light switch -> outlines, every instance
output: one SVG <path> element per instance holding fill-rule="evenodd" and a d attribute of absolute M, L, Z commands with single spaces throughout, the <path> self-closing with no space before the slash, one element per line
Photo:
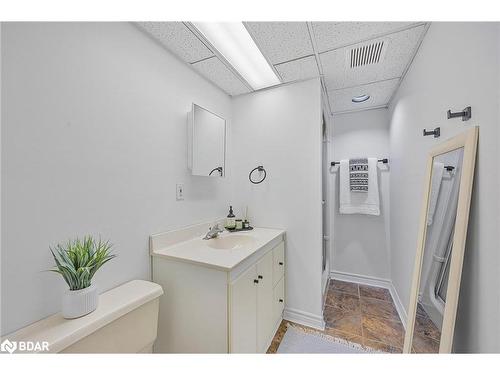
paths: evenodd
<path fill-rule="evenodd" d="M 184 184 L 180 183 L 176 184 L 176 200 L 184 200 Z"/>

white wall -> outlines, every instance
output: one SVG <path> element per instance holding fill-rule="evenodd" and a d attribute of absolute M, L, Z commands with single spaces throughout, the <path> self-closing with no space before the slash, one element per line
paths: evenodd
<path fill-rule="evenodd" d="M 378 174 L 379 180 L 379 191 L 381 210 L 381 216 L 340 214 L 338 202 L 339 175 L 338 166 L 330 168 L 331 180 L 331 194 L 332 208 L 334 217 L 332 231 L 332 271 L 382 279 L 390 279 L 390 273 L 389 214 L 390 210 L 389 187 L 390 165 L 379 164 Z M 389 119 L 387 109 L 378 109 L 338 115 L 333 116 L 333 160 L 337 161 L 362 156 L 382 158 L 389 157 Z"/>
<path fill-rule="evenodd" d="M 286 271 L 287 309 L 311 314 L 322 321 L 321 270 L 322 237 L 321 216 L 321 96 L 319 79 L 315 79 L 238 97 L 233 100 L 233 138 L 232 177 L 234 181 L 233 200 L 236 215 L 241 215 L 245 206 L 248 205 L 251 222 L 258 226 L 283 228 L 287 230 Z M 249 171 L 259 165 L 263 165 L 268 173 L 266 180 L 262 184 L 252 185 L 248 179 Z"/>
<path fill-rule="evenodd" d="M 57 275 L 43 271 L 53 267 L 49 246 L 76 236 L 95 234 L 111 240 L 118 257 L 97 273 L 96 282 L 102 291 L 132 279 L 149 279 L 148 235 L 226 214 L 228 181 L 190 176 L 187 169 L 186 134 L 186 114 L 193 101 L 231 120 L 231 101 L 229 97 L 170 54 L 131 24 L 123 23 L 2 23 L 2 54 L 2 192 L 1 285 L 2 307 L 1 333 L 5 334 L 57 311 L 64 284 Z M 175 185 L 178 181 L 185 184 L 185 201 L 175 201 Z"/>
<path fill-rule="evenodd" d="M 425 160 L 428 150 L 435 145 L 475 125 L 480 125 L 478 154 L 466 252 L 455 335 L 454 351 L 463 352 L 500 352 L 500 326 L 497 321 L 500 314 L 500 270 L 498 245 L 500 240 L 499 203 L 500 170 L 499 165 L 499 110 L 500 96 L 499 65 L 500 31 L 497 23 L 433 23 L 430 28 L 412 65 L 391 105 L 391 272 L 394 285 L 405 306 L 408 304 L 417 239 L 418 223 L 423 195 Z M 456 111 L 472 105 L 472 119 L 466 123 L 458 119 L 446 120 L 446 110 Z M 422 128 L 441 127 L 442 138 L 422 137 Z"/>
<path fill-rule="evenodd" d="M 334 222 L 333 217 L 333 210 L 334 200 L 332 200 L 332 179 L 330 173 L 330 163 L 333 159 L 333 116 L 331 115 L 329 105 L 328 106 L 326 95 L 322 95 L 323 103 L 323 114 L 325 122 L 326 130 L 325 134 L 323 134 L 322 154 L 323 158 L 322 163 L 322 199 L 324 202 L 322 207 L 323 213 L 323 235 L 327 237 L 328 239 L 325 244 L 326 257 L 325 268 L 322 277 L 322 281 L 323 299 L 326 299 L 328 289 L 327 286 L 330 276 L 331 268 L 332 238 Z"/>

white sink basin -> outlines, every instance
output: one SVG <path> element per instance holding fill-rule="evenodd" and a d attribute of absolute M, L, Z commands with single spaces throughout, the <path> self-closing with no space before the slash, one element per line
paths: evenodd
<path fill-rule="evenodd" d="M 212 239 L 206 241 L 206 245 L 214 249 L 233 250 L 245 247 L 249 247 L 255 244 L 255 240 L 253 237 L 244 235 L 231 234 L 223 237 L 219 237 Z"/>

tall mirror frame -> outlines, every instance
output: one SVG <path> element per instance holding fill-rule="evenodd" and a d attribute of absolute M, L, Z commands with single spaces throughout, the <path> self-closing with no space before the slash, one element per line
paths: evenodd
<path fill-rule="evenodd" d="M 439 353 L 451 353 L 454 333 L 465 247 L 474 174 L 479 127 L 473 127 L 433 148 L 428 155 L 425 190 L 419 225 L 418 243 L 411 289 L 403 352 L 412 353 L 412 345 L 417 308 L 422 266 L 424 255 L 427 232 L 427 214 L 430 200 L 433 164 L 435 157 L 458 149 L 463 148 L 463 157 L 462 172 L 460 178 L 457 209 L 454 231 L 448 282 L 439 349 Z"/>

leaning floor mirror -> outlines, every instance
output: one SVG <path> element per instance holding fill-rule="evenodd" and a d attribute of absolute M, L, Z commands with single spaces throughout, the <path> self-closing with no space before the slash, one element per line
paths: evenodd
<path fill-rule="evenodd" d="M 423 203 L 413 277 L 404 346 L 404 353 L 450 353 L 452 348 L 467 230 L 473 182 L 478 134 L 478 128 L 474 127 L 455 137 L 437 146 L 430 151 L 427 162 L 426 186 Z"/>

